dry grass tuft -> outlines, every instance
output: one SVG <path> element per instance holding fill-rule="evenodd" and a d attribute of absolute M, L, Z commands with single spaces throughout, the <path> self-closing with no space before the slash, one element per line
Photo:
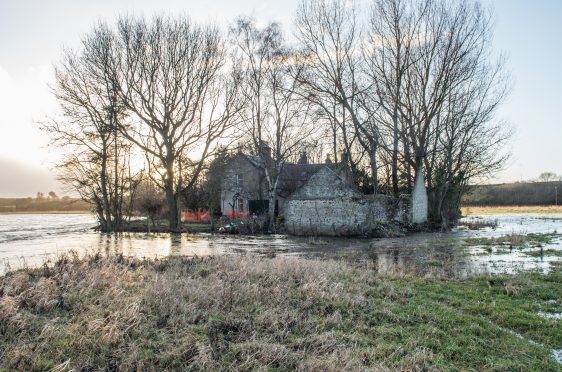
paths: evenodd
<path fill-rule="evenodd" d="M 24 271 L 18 271 L 9 276 L 4 278 L 5 284 L 2 285 L 3 290 L 3 294 L 11 296 L 16 296 L 24 291 L 29 288 L 29 282 L 30 278 L 28 273 Z"/>

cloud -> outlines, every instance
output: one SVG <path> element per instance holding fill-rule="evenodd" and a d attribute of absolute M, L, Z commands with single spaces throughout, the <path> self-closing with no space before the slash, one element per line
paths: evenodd
<path fill-rule="evenodd" d="M 48 116 L 58 113 L 58 106 L 47 84 L 52 78 L 51 66 L 46 65 L 34 65 L 23 69 L 17 75 L 0 65 L 0 125 L 0 157 L 18 159 L 38 166 L 55 160 L 47 149 L 48 139 L 46 135 L 40 132 L 37 122 L 43 120 Z"/>
<path fill-rule="evenodd" d="M 13 81 L 11 76 L 7 70 L 0 65 L 0 112 L 4 112 L 5 110 L 9 109 L 10 99 L 10 94 L 9 94 L 12 89 L 13 85 Z"/>
<path fill-rule="evenodd" d="M 23 73 L 16 75 L 10 73 L 7 69 L 0 65 L 0 197 L 18 197 L 33 196 L 39 191 L 45 192 L 52 191 L 59 193 L 64 190 L 53 173 L 47 169 L 46 164 L 52 164 L 56 160 L 50 156 L 55 154 L 46 150 L 47 139 L 45 135 L 39 131 L 38 126 L 34 121 L 44 118 L 49 112 L 53 112 L 53 101 L 46 83 L 51 75 L 50 66 L 38 66 L 26 68 Z"/>
<path fill-rule="evenodd" d="M 20 197 L 35 196 L 38 191 L 45 192 L 54 191 L 61 195 L 63 188 L 59 181 L 57 181 L 55 175 L 47 169 L 27 164 L 16 160 L 4 158 L 0 158 L 0 197 Z"/>

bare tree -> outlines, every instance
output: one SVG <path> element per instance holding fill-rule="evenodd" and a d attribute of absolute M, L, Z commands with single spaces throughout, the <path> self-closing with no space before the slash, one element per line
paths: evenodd
<path fill-rule="evenodd" d="M 279 185 L 285 163 L 291 158 L 303 152 L 314 140 L 313 135 L 314 129 L 309 118 L 309 112 L 306 101 L 301 100 L 296 91 L 297 79 L 289 73 L 294 67 L 295 55 L 283 45 L 283 37 L 277 24 L 271 24 L 259 30 L 251 18 L 239 18 L 231 31 L 236 46 L 234 57 L 244 76 L 243 94 L 247 103 L 243 112 L 243 130 L 250 140 L 253 150 L 259 157 L 259 165 L 264 171 L 268 189 L 269 208 L 268 212 L 270 228 L 274 228 L 275 209 Z"/>
<path fill-rule="evenodd" d="M 372 110 L 378 121 L 389 145 L 385 148 L 390 154 L 390 167 L 392 191 L 394 195 L 399 195 L 399 165 L 402 122 L 399 114 L 400 104 L 404 99 L 402 95 L 405 78 L 408 69 L 413 62 L 411 56 L 413 47 L 418 43 L 417 38 L 422 17 L 426 11 L 428 2 L 421 3 L 411 0 L 373 0 L 363 55 L 365 59 L 364 72 L 366 78 L 369 82 L 369 94 L 365 96 L 365 105 Z M 406 172 L 407 176 L 408 189 L 411 190 L 412 180 L 409 176 L 410 172 Z"/>
<path fill-rule="evenodd" d="M 149 174 L 165 192 L 168 208 L 170 229 L 176 229 L 179 225 L 179 196 L 181 192 L 192 187 L 198 178 L 206 159 L 215 151 L 219 139 L 235 126 L 241 98 L 237 93 L 239 85 L 236 76 L 225 74 L 225 46 L 219 30 L 211 26 L 202 27 L 191 22 L 187 17 L 156 17 L 149 21 L 137 18 L 119 18 L 111 62 L 106 68 L 106 72 L 114 86 L 120 100 L 131 115 L 129 121 L 119 124 L 119 129 L 123 136 L 136 145 L 144 154 L 150 167 Z"/>
<path fill-rule="evenodd" d="M 460 217 L 459 208 L 462 196 L 467 190 L 469 181 L 476 181 L 493 174 L 501 169 L 509 155 L 503 150 L 512 133 L 503 122 L 493 120 L 493 115 L 505 95 L 504 79 L 500 77 L 502 70 L 501 64 L 493 66 L 483 66 L 469 85 L 463 87 L 462 92 L 448 96 L 445 110 L 439 115 L 440 132 L 434 148 L 432 149 L 430 182 L 432 186 L 429 191 L 431 212 L 434 221 L 440 222 L 445 229 Z"/>
<path fill-rule="evenodd" d="M 166 205 L 166 201 L 162 191 L 158 188 L 149 180 L 145 179 L 139 185 L 137 193 L 135 196 L 135 209 L 147 217 L 147 229 L 150 234 L 150 224 L 156 231 L 155 219 L 161 216 L 165 211 Z"/>
<path fill-rule="evenodd" d="M 415 23 L 412 36 L 405 38 L 413 41 L 408 47 L 408 59 L 400 87 L 400 99 L 396 101 L 402 122 L 402 138 L 406 163 L 416 172 L 425 167 L 430 204 L 430 219 L 445 226 L 458 217 L 458 207 L 464 186 L 471 180 L 488 175 L 500 168 L 505 160 L 505 154 L 502 150 L 509 135 L 502 124 L 494 121 L 494 115 L 508 92 L 508 81 L 502 60 L 494 62 L 490 57 L 490 40 L 492 33 L 490 15 L 477 1 L 458 1 L 450 2 L 425 0 L 404 8 L 405 18 Z"/>
<path fill-rule="evenodd" d="M 337 121 L 333 103 L 340 105 L 343 113 L 340 127 L 347 159 L 354 175 L 358 174 L 358 160 L 353 158 L 352 145 L 356 139 L 364 152 L 368 153 L 372 187 L 376 193 L 378 182 L 377 154 L 380 143 L 379 127 L 371 110 L 365 110 L 364 97 L 366 90 L 361 74 L 362 59 L 360 53 L 361 30 L 358 23 L 355 8 L 342 0 L 314 0 L 301 2 L 296 15 L 297 37 L 300 43 L 303 64 L 306 68 L 299 80 L 306 90 L 308 99 Z M 346 126 L 345 120 L 348 116 L 351 126 Z"/>
<path fill-rule="evenodd" d="M 560 181 L 561 179 L 562 178 L 555 173 L 551 172 L 544 172 L 539 175 L 538 180 L 540 182 L 549 182 Z"/>
<path fill-rule="evenodd" d="M 98 26 L 95 32 L 83 40 L 83 48 L 80 52 L 65 51 L 62 60 L 55 68 L 56 84 L 53 91 L 62 108 L 63 118 L 42 124 L 42 128 L 51 136 L 52 144 L 65 149 L 65 156 L 59 165 L 59 178 L 79 193 L 83 200 L 90 202 L 97 214 L 101 231 L 116 231 L 122 228 L 124 207 L 126 203 L 125 196 L 132 191 L 134 181 L 129 168 L 129 154 L 130 148 L 116 132 L 116 121 L 120 119 L 122 112 L 111 83 L 105 78 L 103 70 L 96 61 L 109 59 L 106 51 L 111 49 L 112 41 L 111 36 L 103 26 Z"/>

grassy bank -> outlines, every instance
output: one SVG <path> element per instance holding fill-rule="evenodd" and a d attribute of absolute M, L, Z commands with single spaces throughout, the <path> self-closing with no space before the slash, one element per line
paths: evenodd
<path fill-rule="evenodd" d="M 463 281 L 448 281 L 403 277 L 381 277 L 369 265 L 355 266 L 339 261 L 316 261 L 281 258 L 273 259 L 235 256 L 203 259 L 173 258 L 168 260 L 148 262 L 115 257 L 110 259 L 94 256 L 83 260 L 73 257 L 62 258 L 53 267 L 13 272 L 0 279 L 0 369 L 41 370 L 56 368 L 60 370 L 183 370 L 196 369 L 347 370 L 381 369 L 422 370 L 561 370 L 550 356 L 550 348 L 562 349 L 562 332 L 559 320 L 540 318 L 536 312 L 562 312 L 562 270 L 559 265 L 550 275 L 528 274 L 493 278 L 481 277 Z M 520 333 L 525 340 L 509 331 Z"/>

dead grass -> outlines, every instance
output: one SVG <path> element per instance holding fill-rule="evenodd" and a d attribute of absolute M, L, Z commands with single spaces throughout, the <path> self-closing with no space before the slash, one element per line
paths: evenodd
<path fill-rule="evenodd" d="M 498 221 L 496 220 L 489 220 L 478 218 L 480 219 L 462 220 L 458 223 L 459 228 L 460 227 L 465 227 L 470 230 L 480 230 L 486 228 L 490 228 L 495 229 L 498 225 Z"/>
<path fill-rule="evenodd" d="M 497 237 L 490 237 L 468 238 L 464 239 L 464 243 L 470 246 L 482 245 L 485 246 L 501 246 L 514 248 L 540 247 L 552 243 L 561 237 L 561 234 L 555 233 L 541 233 L 519 234 L 514 233 L 503 236 Z"/>
<path fill-rule="evenodd" d="M 562 213 L 562 206 L 548 205 L 550 206 L 469 206 L 460 208 L 463 216 L 482 215 L 509 214 L 558 214 Z"/>
<path fill-rule="evenodd" d="M 318 261 L 290 258 L 267 258 L 232 256 L 202 259 L 172 258 L 166 260 L 142 261 L 120 257 L 104 258 L 97 254 L 81 260 L 75 255 L 59 259 L 53 266 L 12 272 L 0 278 L 0 370 L 256 370 L 387 370 L 528 369 L 555 370 L 549 351 L 494 328 L 476 316 L 463 315 L 426 299 L 417 288 L 432 285 L 433 295 L 450 292 L 445 286 L 457 286 L 457 282 L 423 281 L 413 278 L 379 276 L 367 265 L 354 266 L 340 261 Z"/>

